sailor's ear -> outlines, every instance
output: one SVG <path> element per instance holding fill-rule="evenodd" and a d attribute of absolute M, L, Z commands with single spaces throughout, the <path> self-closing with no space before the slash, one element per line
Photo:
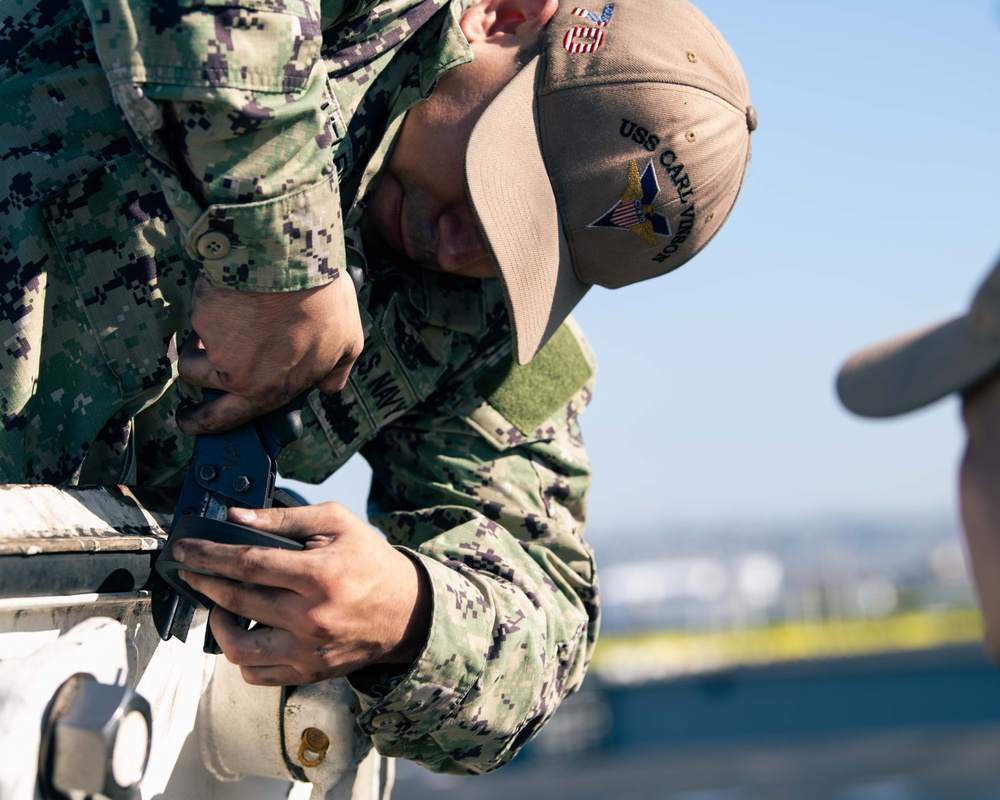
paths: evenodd
<path fill-rule="evenodd" d="M 470 43 L 489 41 L 497 41 L 505 37 L 521 37 L 539 34 L 546 26 L 559 6 L 559 0 L 482 0 L 465 11 L 460 21 L 463 32 Z"/>

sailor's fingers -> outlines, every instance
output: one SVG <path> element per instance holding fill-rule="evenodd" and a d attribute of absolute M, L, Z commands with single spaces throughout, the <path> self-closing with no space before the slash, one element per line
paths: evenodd
<path fill-rule="evenodd" d="M 296 556 L 301 558 L 307 552 L 285 550 L 273 547 L 224 544 L 193 538 L 188 538 L 175 543 L 173 550 L 174 557 L 192 572 L 190 578 L 204 584 L 222 598 L 203 592 L 227 608 L 247 616 L 252 616 L 256 609 L 235 607 L 229 604 L 234 602 L 249 603 L 239 591 L 253 598 L 262 597 L 252 602 L 277 602 L 281 598 L 273 596 L 275 592 L 288 591 L 296 595 L 296 585 L 312 568 L 289 559 Z M 206 583 L 212 578 L 226 583 Z M 256 593 L 248 594 L 251 588 Z"/>
<path fill-rule="evenodd" d="M 228 520 L 247 527 L 300 541 L 307 541 L 307 546 L 320 547 L 335 541 L 338 536 L 346 533 L 375 534 L 366 523 L 360 520 L 345 507 L 335 502 L 286 508 L 274 507 L 267 509 L 229 508 Z"/>
<path fill-rule="evenodd" d="M 177 423 L 181 430 L 190 436 L 219 433 L 236 428 L 260 416 L 260 410 L 245 397 L 226 393 L 212 401 L 195 405 L 181 406 L 177 411 Z"/>
<path fill-rule="evenodd" d="M 238 617 L 222 608 L 214 608 L 210 620 L 213 633 L 226 658 L 240 669 L 245 681 L 251 684 L 274 686 L 303 684 L 345 675 L 359 666 L 352 662 L 341 663 L 342 652 L 331 643 L 305 644 L 284 629 L 260 625 L 247 629 L 243 628 Z"/>

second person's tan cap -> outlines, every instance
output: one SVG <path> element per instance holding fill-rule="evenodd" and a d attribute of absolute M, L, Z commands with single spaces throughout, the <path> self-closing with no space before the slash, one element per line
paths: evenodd
<path fill-rule="evenodd" d="M 869 417 L 889 417 L 912 411 L 930 404 L 952 393 L 968 391 L 1000 367 L 1000 261 L 975 293 L 969 312 L 964 315 L 887 340 L 858 352 L 845 363 L 837 377 L 837 390 L 842 403 L 852 412 Z"/>

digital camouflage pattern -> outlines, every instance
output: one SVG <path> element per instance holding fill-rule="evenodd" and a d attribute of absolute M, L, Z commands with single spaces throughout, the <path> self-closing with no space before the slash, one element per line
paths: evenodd
<path fill-rule="evenodd" d="M 412 759 L 441 772 L 477 772 L 508 761 L 546 722 L 564 696 L 580 686 L 597 635 L 598 615 L 596 575 L 592 555 L 581 539 L 590 469 L 576 420 L 592 391 L 589 381 L 534 430 L 519 431 L 467 382 L 439 403 L 429 402 L 405 417 L 405 424 L 390 426 L 362 450 L 374 470 L 371 519 L 393 542 L 417 549 L 434 588 L 434 617 L 428 644 L 410 673 L 397 683 L 388 679 L 380 690 L 367 689 L 359 722 L 384 754 Z M 497 366 L 503 372 L 512 364 L 507 333 L 504 340 L 505 361 Z"/>
<path fill-rule="evenodd" d="M 176 379 L 177 350 L 188 334 L 191 287 L 199 273 L 218 286 L 257 291 L 295 290 L 338 278 L 346 265 L 363 268 L 368 281 L 359 294 L 366 345 L 343 392 L 309 396 L 303 438 L 282 453 L 282 474 L 318 483 L 359 451 L 373 467 L 372 520 L 393 543 L 417 553 L 433 584 L 434 606 L 430 640 L 409 674 L 355 679 L 362 706 L 359 723 L 383 754 L 412 759 L 438 771 L 483 772 L 509 760 L 581 681 L 597 634 L 597 583 L 590 551 L 582 540 L 589 467 L 576 420 L 592 392 L 593 354 L 571 322 L 529 366 L 513 367 L 509 326 L 499 282 L 462 279 L 387 264 L 366 255 L 356 225 L 406 109 L 430 92 L 441 72 L 471 57 L 457 23 L 462 7 L 445 0 L 311 3 L 300 0 L 87 0 L 0 0 L 0 95 L 6 112 L 0 124 L 0 343 L 1 476 L 5 482 L 178 485 L 189 463 L 192 442 L 175 428 L 174 411 L 191 391 Z"/>

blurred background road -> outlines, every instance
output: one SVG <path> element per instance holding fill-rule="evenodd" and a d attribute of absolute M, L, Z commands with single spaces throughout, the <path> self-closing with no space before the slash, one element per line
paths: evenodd
<path fill-rule="evenodd" d="M 691 747 L 631 754 L 614 758 L 596 757 L 577 763 L 509 767 L 491 776 L 452 779 L 413 774 L 412 764 L 400 770 L 393 796 L 396 800 L 477 798 L 481 800 L 534 800 L 538 798 L 572 798 L 576 800 L 996 800 L 1000 795 L 996 763 L 1000 739 L 1000 727 L 921 729 L 875 735 L 821 738 L 806 742 L 757 743 L 747 747 Z"/>
<path fill-rule="evenodd" d="M 412 764 L 399 762 L 394 800 L 473 798 L 480 800 L 533 800 L 552 797 L 582 800 L 995 800 L 1000 796 L 1000 677 L 975 646 L 939 648 L 920 652 L 726 670 L 690 677 L 629 686 L 592 685 L 563 705 L 548 728 L 508 766 L 493 774 L 469 778 L 434 775 Z"/>

